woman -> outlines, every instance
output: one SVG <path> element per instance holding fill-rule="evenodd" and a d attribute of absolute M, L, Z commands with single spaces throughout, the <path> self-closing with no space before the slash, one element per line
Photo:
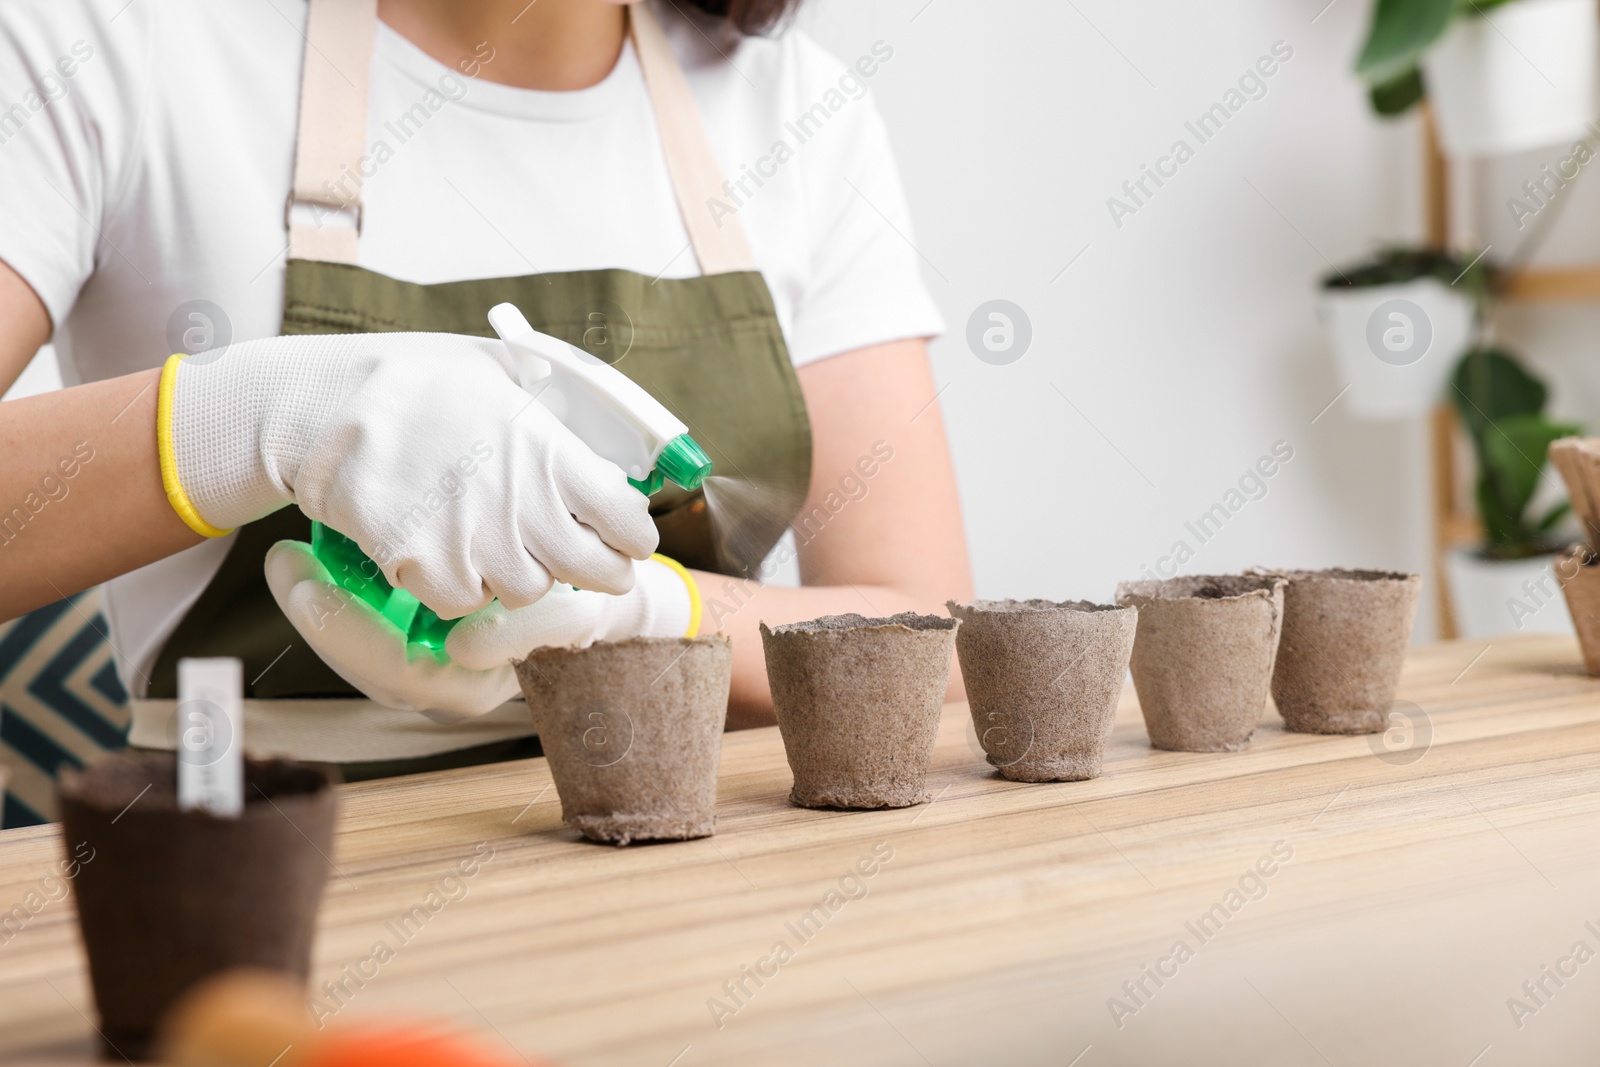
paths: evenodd
<path fill-rule="evenodd" d="M 53 336 L 71 389 L 0 407 L 7 447 L 0 501 L 23 500 L 59 459 L 86 443 L 69 493 L 41 508 L 0 549 L 0 610 L 7 618 L 104 579 L 120 673 L 136 698 L 172 698 L 179 656 L 232 655 L 245 659 L 251 737 L 308 758 L 365 763 L 454 752 L 527 733 L 514 707 L 479 714 L 512 694 L 505 659 L 537 644 L 716 630 L 734 641 L 733 723 L 772 721 L 757 625 L 843 612 L 933 611 L 970 591 L 960 512 L 924 343 L 942 324 L 921 282 L 898 178 L 865 84 L 894 53 L 881 44 L 846 68 L 796 32 L 761 38 L 791 7 L 780 0 L 620 3 L 609 0 L 312 0 L 307 7 L 180 0 L 127 5 L 12 0 L 0 9 L 0 63 L 37 79 L 0 154 L 0 358 L 7 382 Z M 489 334 L 484 312 L 509 300 L 535 325 L 612 362 L 680 416 L 728 481 L 719 500 L 669 490 L 645 502 L 522 393 Z M 406 649 L 397 632 L 338 590 L 307 547 L 309 513 L 370 547 L 401 528 L 399 553 L 383 569 L 448 617 L 492 605 L 456 628 L 450 665 Z M 763 558 L 785 525 L 795 529 L 803 588 L 765 586 Z M 171 705 L 135 703 L 134 743 L 155 744 L 171 727 Z M 456 723 L 354 703 L 306 705 L 301 699 L 363 694 Z"/>

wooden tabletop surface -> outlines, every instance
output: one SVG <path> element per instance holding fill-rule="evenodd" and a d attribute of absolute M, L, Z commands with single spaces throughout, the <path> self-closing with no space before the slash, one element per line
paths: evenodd
<path fill-rule="evenodd" d="M 1197 756 L 1149 750 L 1131 691 L 1126 694 L 1102 778 L 1081 784 L 1025 785 L 1000 780 L 978 759 L 963 705 L 948 707 L 931 778 L 934 804 L 886 813 L 811 812 L 787 805 L 789 774 L 775 729 L 730 734 L 723 751 L 718 835 L 703 841 L 616 849 L 583 843 L 565 827 L 542 759 L 347 787 L 316 953 L 314 984 L 356 973 L 342 1002 L 321 998 L 335 1019 L 433 1016 L 529 1058 L 579 1065 L 1074 1064 L 1473 1065 L 1597 1062 L 1600 1039 L 1600 682 L 1584 677 L 1571 639 L 1538 637 L 1432 646 L 1411 655 L 1402 687 L 1413 727 L 1378 738 L 1289 735 L 1268 711 L 1248 753 Z M 51 903 L 0 944 L 0 1062 L 88 1062 L 93 1009 L 70 899 Z M 0 908 L 22 900 L 59 858 L 55 830 L 34 828 L 0 834 Z M 394 925 L 437 890 L 424 924 Z M 483 861 L 470 879 L 445 878 L 474 855 Z"/>

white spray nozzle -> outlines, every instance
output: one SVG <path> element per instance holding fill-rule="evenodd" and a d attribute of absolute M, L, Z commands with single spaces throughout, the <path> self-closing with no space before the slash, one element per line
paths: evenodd
<path fill-rule="evenodd" d="M 615 463 L 637 482 L 647 479 L 666 445 L 687 431 L 687 427 L 641 387 L 613 367 L 560 339 L 534 331 L 518 308 L 506 302 L 492 308 L 487 318 L 515 362 L 521 384 L 597 454 Z"/>
<path fill-rule="evenodd" d="M 520 384 L 525 390 L 533 392 L 538 384 L 551 375 L 550 363 L 538 353 L 539 340 L 561 344 L 558 340 L 535 332 L 516 306 L 509 303 L 502 303 L 492 308 L 488 314 L 489 322 L 509 351 L 517 368 Z"/>

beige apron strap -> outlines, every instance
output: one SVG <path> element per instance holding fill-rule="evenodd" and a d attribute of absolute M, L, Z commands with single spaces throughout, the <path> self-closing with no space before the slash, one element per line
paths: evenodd
<path fill-rule="evenodd" d="M 361 220 L 361 158 L 366 148 L 369 72 L 377 19 L 377 0 L 309 0 L 292 192 L 286 207 L 290 258 L 355 264 Z"/>
<path fill-rule="evenodd" d="M 647 0 L 628 6 L 631 36 L 652 102 L 669 172 L 687 233 L 704 276 L 756 269 L 742 225 L 735 214 L 723 214 L 714 219 L 710 207 L 712 201 L 724 199 L 724 174 L 713 152 L 685 77 Z"/>

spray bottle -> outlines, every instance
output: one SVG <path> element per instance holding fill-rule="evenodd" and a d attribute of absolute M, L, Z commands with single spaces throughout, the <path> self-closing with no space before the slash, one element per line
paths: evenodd
<path fill-rule="evenodd" d="M 536 332 L 513 304 L 503 303 L 490 310 L 488 319 L 513 359 L 521 385 L 594 452 L 622 468 L 635 488 L 648 497 L 669 481 L 691 491 L 699 488 L 711 471 L 711 460 L 687 432 L 687 427 L 636 383 L 594 356 L 556 338 Z M 406 590 L 393 587 L 356 542 L 316 521 L 312 526 L 312 549 L 340 586 L 360 597 L 408 635 L 408 643 L 421 644 L 443 658 L 446 637 L 457 620 L 443 620 Z"/>

